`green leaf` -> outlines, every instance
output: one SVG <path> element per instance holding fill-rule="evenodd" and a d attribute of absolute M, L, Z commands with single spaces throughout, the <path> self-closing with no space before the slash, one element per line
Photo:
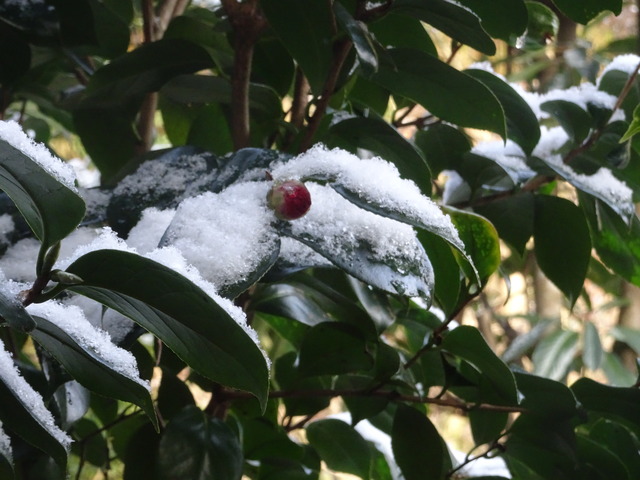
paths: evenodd
<path fill-rule="evenodd" d="M 428 167 L 420 151 L 389 124 L 381 119 L 360 117 L 353 117 L 338 122 L 331 126 L 329 130 L 330 137 L 327 142 L 329 146 L 339 146 L 355 154 L 360 149 L 370 150 L 382 158 L 396 165 L 402 177 L 413 180 L 425 195 L 431 195 L 431 175 Z"/>
<path fill-rule="evenodd" d="M 382 45 L 389 47 L 405 47 L 418 49 L 432 55 L 437 56 L 438 52 L 433 42 L 428 33 L 419 19 L 400 14 L 390 12 L 369 24 L 369 31 L 374 34 L 377 41 Z"/>
<path fill-rule="evenodd" d="M 507 132 L 507 137 L 516 143 L 521 147 L 525 154 L 529 155 L 537 145 L 540 138 L 540 127 L 537 118 L 526 101 L 511 86 L 496 75 L 484 70 L 474 69 L 467 69 L 465 73 L 480 81 L 491 90 L 498 99 L 504 110 L 506 120 Z M 512 11 L 507 14 L 512 16 Z"/>
<path fill-rule="evenodd" d="M 481 410 L 473 410 L 468 413 L 474 443 L 477 445 L 488 444 L 498 439 L 505 428 L 507 424 L 509 415 L 507 412 L 496 412 Z"/>
<path fill-rule="evenodd" d="M 295 0 L 263 0 L 261 6 L 270 25 L 305 74 L 315 95 L 320 95 L 332 62 L 332 13 L 329 4 L 321 0 L 311 0 L 303 2 Z"/>
<path fill-rule="evenodd" d="M 316 391 L 326 389 L 331 385 L 322 377 L 306 377 L 301 374 L 298 363 L 296 352 L 292 351 L 279 357 L 275 363 L 275 379 L 277 383 L 282 390 L 296 391 Z M 313 395 L 306 396 L 285 398 L 283 400 L 287 416 L 304 415 L 314 415 L 319 411 L 328 407 L 330 403 L 330 398 L 328 397 Z"/>
<path fill-rule="evenodd" d="M 572 385 L 571 389 L 582 406 L 589 411 L 609 419 L 617 421 L 630 428 L 637 436 L 640 432 L 640 391 L 636 388 L 631 388 L 615 387 L 604 385 L 587 378 L 581 378 Z"/>
<path fill-rule="evenodd" d="M 567 133 L 573 145 L 577 146 L 581 145 L 589 133 L 593 125 L 593 120 L 590 114 L 573 102 L 561 99 L 543 102 L 540 106 L 541 110 L 548 113 L 557 120 L 560 125 Z"/>
<path fill-rule="evenodd" d="M 300 349 L 299 363 L 301 373 L 307 375 L 342 374 L 370 370 L 374 365 L 374 360 L 363 334 L 355 327 L 347 323 L 325 322 L 312 327 L 306 334 Z"/>
<path fill-rule="evenodd" d="M 619 142 L 622 143 L 630 139 L 634 136 L 640 132 L 640 105 L 635 107 L 633 113 L 633 117 L 629 125 L 627 130 L 624 134 L 620 139 Z"/>
<path fill-rule="evenodd" d="M 640 331 L 634 328 L 617 325 L 616 324 L 609 332 L 615 339 L 621 342 L 625 343 L 629 346 L 639 354 L 640 354 Z"/>
<path fill-rule="evenodd" d="M 415 144 L 422 152 L 427 162 L 434 177 L 442 171 L 462 162 L 464 154 L 471 150 L 471 145 L 466 135 L 461 131 L 453 126 L 442 123 L 437 123 L 424 130 L 419 130 L 415 136 Z"/>
<path fill-rule="evenodd" d="M 513 374 L 507 366 L 490 348 L 477 328 L 466 326 L 459 326 L 447 334 L 441 344 L 443 350 L 470 363 L 482 374 L 481 380 L 479 401 L 504 405 L 518 405 L 518 400 L 515 380 Z"/>
<path fill-rule="evenodd" d="M 504 240 L 521 255 L 523 255 L 527 244 L 533 233 L 534 217 L 534 206 L 535 198 L 533 194 L 529 193 L 523 193 L 523 194 L 512 196 L 494 201 L 474 208 L 476 212 L 485 217 L 494 225 L 501 239 Z"/>
<path fill-rule="evenodd" d="M 195 405 L 195 401 L 187 383 L 177 377 L 167 370 L 163 368 L 162 375 L 162 379 L 157 394 L 157 407 L 161 417 L 165 421 L 170 420 L 176 415 L 185 407 L 191 405 Z"/>
<path fill-rule="evenodd" d="M 148 389 L 131 378 L 117 371 L 91 349 L 90 345 L 83 345 L 54 323 L 45 318 L 36 317 L 37 327 L 31 332 L 31 336 L 62 365 L 70 375 L 88 389 L 102 395 L 133 403 L 142 408 L 154 424 L 158 428 L 157 420 L 153 404 Z"/>
<path fill-rule="evenodd" d="M 603 362 L 601 367 L 605 374 L 610 385 L 620 387 L 626 387 L 632 385 L 636 382 L 636 375 L 629 370 L 622 362 L 619 356 L 613 353 L 605 352 Z"/>
<path fill-rule="evenodd" d="M 514 372 L 518 389 L 524 397 L 521 403 L 522 407 L 527 409 L 531 415 L 539 416 L 552 420 L 568 420 L 578 414 L 578 403 L 572 391 L 563 383 L 539 376 L 520 372 Z"/>
<path fill-rule="evenodd" d="M 555 38 L 558 33 L 560 23 L 558 18 L 554 11 L 547 6 L 537 1 L 526 1 L 525 5 L 527 9 L 528 17 L 527 28 L 522 36 L 512 40 L 512 43 L 525 50 L 537 50 L 546 46 L 549 40 Z"/>
<path fill-rule="evenodd" d="M 630 431 L 618 423 L 607 420 L 598 420 L 589 433 L 589 438 L 608 450 L 615 453 L 623 463 L 628 470 L 630 479 L 634 479 L 640 477 L 640 458 L 636 446 L 636 440 Z"/>
<path fill-rule="evenodd" d="M 0 140 L 0 187 L 13 201 L 38 239 L 42 242 L 42 247 L 46 249 L 54 245 L 63 239 L 73 231 L 84 217 L 85 211 L 84 201 L 73 191 L 52 176 L 27 154 L 19 150 L 4 140 Z"/>
<path fill-rule="evenodd" d="M 289 438 L 284 428 L 271 422 L 265 418 L 261 417 L 247 420 L 242 423 L 243 441 L 243 449 L 246 459 L 259 460 L 263 461 L 272 458 L 281 458 L 292 459 L 297 461 L 301 461 L 304 454 L 303 448 Z"/>
<path fill-rule="evenodd" d="M 504 112 L 498 100 L 490 90 L 480 82 L 448 65 L 434 57 L 418 50 L 406 48 L 398 48 L 388 51 L 394 63 L 393 67 L 385 65 L 371 78 L 376 82 L 387 88 L 395 95 L 401 95 L 419 103 L 435 116 L 463 127 L 469 127 L 492 131 L 506 138 L 506 126 Z"/>
<path fill-rule="evenodd" d="M 120 453 L 125 465 L 123 480 L 135 480 L 148 477 L 155 478 L 159 478 L 158 464 L 158 445 L 161 438 L 149 423 L 145 423 L 132 432 L 127 432 L 126 438 L 127 442 L 123 452 Z M 133 423 L 129 428 L 138 426 Z M 115 430 L 117 431 L 119 425 L 116 425 Z"/>
<path fill-rule="evenodd" d="M 383 411 L 389 403 L 388 398 L 363 395 L 343 395 L 342 398 L 351 416 L 351 423 L 354 427 L 360 421 L 374 416 Z M 369 376 L 346 375 L 342 375 L 336 378 L 334 387 L 339 390 L 350 391 L 364 391 L 375 385 L 375 380 Z"/>
<path fill-rule="evenodd" d="M 476 15 L 459 5 L 442 0 L 433 0 L 426 2 L 419 0 L 397 0 L 393 3 L 392 11 L 415 17 L 441 31 L 450 37 L 479 51 L 488 55 L 494 55 L 496 51 L 494 42 L 481 26 L 479 19 Z"/>
<path fill-rule="evenodd" d="M 472 261 L 471 266 L 463 261 L 463 268 L 468 278 L 473 278 L 477 275 L 482 285 L 484 285 L 488 279 L 497 269 L 501 263 L 499 238 L 495 227 L 486 219 L 479 215 L 451 208 L 446 208 L 445 212 L 449 214 L 465 246 L 465 252 Z"/>
<path fill-rule="evenodd" d="M 320 456 L 331 470 L 353 474 L 363 479 L 370 479 L 372 457 L 367 442 L 348 424 L 338 419 L 324 419 L 309 424 L 306 428 L 306 432 L 309 442 L 318 452 Z"/>
<path fill-rule="evenodd" d="M 16 298 L 12 298 L 4 291 L 0 289 L 0 318 L 5 321 L 11 327 L 22 332 L 30 332 L 36 327 L 36 323 L 34 320 L 25 309 L 22 303 Z"/>
<path fill-rule="evenodd" d="M 535 202 L 534 230 L 535 252 L 538 263 L 541 269 L 545 274 L 565 295 L 572 307 L 580 294 L 586 275 L 591 254 L 591 245 L 588 226 L 581 209 L 568 200 L 558 197 L 538 195 Z"/>
<path fill-rule="evenodd" d="M 405 479 L 410 480 L 442 479 L 448 466 L 443 458 L 448 455 L 445 449 L 444 443 L 438 432 L 427 416 L 414 408 L 399 403 L 394 417 L 391 434 L 392 450 L 397 463 Z"/>
<path fill-rule="evenodd" d="M 468 7 L 476 13 L 481 19 L 482 26 L 491 36 L 505 40 L 521 35 L 526 30 L 528 16 L 525 4 L 522 0 L 494 0 L 490 2 L 483 0 L 460 0 L 460 3 Z"/>
<path fill-rule="evenodd" d="M 586 322 L 584 326 L 583 339 L 583 354 L 582 356 L 584 364 L 591 370 L 596 370 L 602 363 L 604 351 L 597 329 L 592 322 Z"/>
<path fill-rule="evenodd" d="M 436 299 L 441 307 L 447 315 L 452 312 L 458 306 L 458 302 L 461 286 L 460 272 L 456 257 L 448 244 L 441 238 L 429 232 L 423 231 L 418 231 L 418 237 L 431 261 L 434 270 L 435 284 L 434 294 Z"/>
<path fill-rule="evenodd" d="M 584 194 L 579 194 L 580 204 L 586 216 L 594 246 L 599 257 L 603 263 L 617 274 L 634 284 L 640 286 L 640 221 L 634 217 L 631 221 L 631 225 L 627 226 L 620 216 L 613 211 L 610 207 L 599 200 L 590 197 Z"/>
<path fill-rule="evenodd" d="M 577 434 L 577 445 L 578 453 L 581 459 L 586 465 L 586 470 L 592 474 L 594 470 L 600 475 L 600 478 L 631 479 L 628 471 L 625 465 L 619 457 L 613 452 L 604 446 L 585 435 Z"/>
<path fill-rule="evenodd" d="M 565 15 L 579 23 L 586 24 L 593 19 L 600 13 L 606 10 L 613 12 L 616 15 L 620 14 L 622 7 L 622 0 L 584 0 L 580 2 L 575 2 L 571 0 L 553 0 L 556 5 Z"/>
<path fill-rule="evenodd" d="M 341 27 L 345 30 L 353 43 L 363 72 L 368 75 L 375 72 L 378 67 L 378 57 L 373 43 L 373 39 L 367 28 L 366 24 L 360 21 L 356 21 L 346 8 L 340 2 L 334 2 L 333 9 L 336 19 Z"/>
<path fill-rule="evenodd" d="M 532 360 L 534 364 L 534 374 L 556 380 L 560 380 L 565 378 L 570 368 L 579 347 L 579 336 L 576 332 L 564 330 L 559 330 L 543 339 L 538 345 L 534 351 L 532 356 Z"/>
<path fill-rule="evenodd" d="M 159 338 L 181 358 L 201 374 L 224 385 L 248 391 L 257 397 L 263 407 L 266 403 L 268 387 L 268 368 L 262 352 L 246 332 L 223 307 L 197 286 L 178 273 L 156 262 L 131 253 L 112 250 L 97 250 L 81 257 L 66 269 L 84 279 L 84 285 L 70 287 L 76 292 L 98 301 L 131 318 Z"/>
<path fill-rule="evenodd" d="M 213 479 L 220 480 L 238 480 L 242 475 L 244 459 L 240 442 L 237 436 L 228 425 L 218 418 L 209 416 L 194 406 L 188 406 L 169 423 L 160 440 L 158 451 L 158 462 L 159 478 L 163 480 L 172 480 L 178 478 L 201 480 Z"/>

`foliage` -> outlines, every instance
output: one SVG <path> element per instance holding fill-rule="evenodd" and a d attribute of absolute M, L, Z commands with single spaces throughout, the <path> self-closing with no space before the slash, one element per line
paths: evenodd
<path fill-rule="evenodd" d="M 77 137 L 101 176 L 100 188 L 77 188 L 55 172 L 62 167 L 9 122 L 0 127 L 0 248 L 2 252 L 0 387 L 0 478 L 93 478 L 97 471 L 126 478 L 315 479 L 324 468 L 369 479 L 469 478 L 474 459 L 500 455 L 515 479 L 640 478 L 640 392 L 635 378 L 594 325 L 589 287 L 620 297 L 620 279 L 640 286 L 639 222 L 633 205 L 640 193 L 639 161 L 640 57 L 608 57 L 606 70 L 572 69 L 573 78 L 547 92 L 531 93 L 511 79 L 527 80 L 534 90 L 559 28 L 558 12 L 582 24 L 622 10 L 622 0 L 544 3 L 519 0 L 483 1 L 229 0 L 210 4 L 173 1 L 31 1 L 0 4 L 0 96 L 2 119 L 14 119 L 39 142 L 55 147 L 61 134 Z M 492 315 L 495 337 L 479 317 L 490 307 L 495 280 L 520 275 L 535 258 L 538 267 L 565 296 L 567 311 L 590 310 L 577 324 L 527 313 L 525 329 L 512 328 L 522 314 Z M 265 201 L 274 179 L 306 181 L 313 202 L 310 212 L 300 220 L 278 220 Z M 474 447 L 462 463 L 453 459 L 436 414 L 448 409 L 466 416 Z M 608 334 L 640 353 L 639 332 L 619 325 Z M 454 68 L 461 51 L 512 74 L 504 78 L 485 62 Z M 111 332 L 117 347 L 91 326 L 86 320 Z M 457 324 L 477 312 L 478 326 Z"/>

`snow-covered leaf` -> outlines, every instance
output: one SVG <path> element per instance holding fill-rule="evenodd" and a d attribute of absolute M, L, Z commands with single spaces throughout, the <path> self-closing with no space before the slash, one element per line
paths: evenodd
<path fill-rule="evenodd" d="M 35 144 L 30 139 L 15 122 L 0 122 L 0 188 L 9 195 L 37 237 L 42 243 L 44 248 L 50 247 L 64 238 L 75 229 L 84 216 L 85 204 L 75 191 L 74 183 L 75 177 L 71 167 L 54 157 L 44 146 Z"/>
<path fill-rule="evenodd" d="M 2 405 L 0 420 L 7 429 L 19 436 L 29 443 L 51 456 L 64 471 L 66 465 L 68 449 L 72 439 L 57 426 L 52 414 L 45 406 L 42 398 L 26 381 L 19 373 L 10 355 L 0 345 L 0 405 Z"/>
<path fill-rule="evenodd" d="M 30 335 L 62 365 L 71 376 L 87 388 L 101 395 L 133 403 L 142 408 L 157 428 L 157 420 L 147 383 L 140 379 L 134 357 L 127 351 L 114 345 L 106 333 L 96 330 L 84 317 L 78 307 L 63 307 L 61 304 L 46 304 L 35 305 L 34 313 L 38 326 Z"/>
<path fill-rule="evenodd" d="M 2 423 L 0 420 L 0 478 L 10 480 L 14 480 L 13 457 L 13 451 L 10 438 L 4 431 L 2 427 Z"/>
<path fill-rule="evenodd" d="M 27 313 L 22 304 L 12 293 L 0 288 L 0 318 L 7 322 L 9 326 L 23 332 L 28 332 L 35 328 L 36 324 L 32 317 Z M 5 281 L 5 278 L 0 278 L 0 280 Z"/>
<path fill-rule="evenodd" d="M 224 385 L 248 391 L 256 396 L 263 406 L 266 401 L 268 386 L 268 369 L 266 360 L 262 352 L 250 335 L 249 327 L 241 323 L 244 319 L 236 319 L 230 312 L 233 307 L 229 302 L 228 309 L 220 305 L 227 301 L 220 297 L 216 300 L 191 281 L 175 271 L 159 263 L 131 253 L 113 250 L 97 250 L 84 255 L 70 265 L 67 270 L 83 278 L 84 284 L 70 288 L 76 292 L 94 299 L 131 318 L 159 338 L 181 358 L 198 372 Z"/>

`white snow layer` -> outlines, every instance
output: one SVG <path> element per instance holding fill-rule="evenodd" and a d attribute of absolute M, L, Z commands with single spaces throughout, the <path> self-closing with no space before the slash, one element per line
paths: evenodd
<path fill-rule="evenodd" d="M 42 144 L 37 144 L 25 133 L 17 122 L 13 121 L 0 121 L 0 138 L 8 143 L 29 157 L 66 186 L 76 192 L 75 182 L 76 178 L 73 168 L 59 159 L 53 156 L 49 150 Z"/>
<path fill-rule="evenodd" d="M 378 157 L 362 159 L 346 151 L 337 148 L 329 150 L 322 145 L 317 145 L 290 161 L 277 164 L 271 172 L 275 180 L 298 179 L 316 175 L 329 177 L 359 195 L 367 202 L 373 205 L 379 205 L 390 210 L 401 212 L 404 216 L 427 226 L 435 233 L 453 242 L 463 252 L 464 246 L 449 216 L 443 213 L 433 201 L 421 193 L 414 182 L 401 178 L 397 169 L 394 165 Z M 310 212 L 322 210 L 333 213 L 333 211 L 321 209 L 315 205 L 316 199 L 312 194 L 314 204 Z"/>
<path fill-rule="evenodd" d="M 0 420 L 0 453 L 11 463 L 13 463 L 13 453 L 11 444 L 11 440 L 7 434 L 4 431 L 2 422 Z"/>
<path fill-rule="evenodd" d="M 75 340 L 83 348 L 92 352 L 113 370 L 143 386 L 149 390 L 149 385 L 147 381 L 140 378 L 135 358 L 130 352 L 115 345 L 107 332 L 98 329 L 88 322 L 80 308 L 72 305 L 64 305 L 53 300 L 38 304 L 32 304 L 27 307 L 27 311 L 33 316 L 43 317 L 53 323 Z"/>
<path fill-rule="evenodd" d="M 247 182 L 234 184 L 217 194 L 209 192 L 182 201 L 165 236 L 164 243 L 172 245 L 182 253 L 188 262 L 195 266 L 204 278 L 218 287 L 234 284 L 245 279 L 256 270 L 262 260 L 270 255 L 276 246 L 277 236 L 270 223 L 274 220 L 274 213 L 266 206 L 266 197 L 269 186 L 268 182 Z"/>
<path fill-rule="evenodd" d="M 127 244 L 143 255 L 156 249 L 165 232 L 169 226 L 175 214 L 175 209 L 160 210 L 153 207 L 144 210 L 139 221 L 130 231 L 127 240 Z"/>
<path fill-rule="evenodd" d="M 600 75 L 599 80 L 603 78 L 607 72 L 614 70 L 621 71 L 625 73 L 630 74 L 635 70 L 640 62 L 640 57 L 634 54 L 624 54 L 615 57 L 604 69 Z"/>
<path fill-rule="evenodd" d="M 44 429 L 62 445 L 68 450 L 72 440 L 68 435 L 57 426 L 51 413 L 45 406 L 42 398 L 26 381 L 20 374 L 9 353 L 4 349 L 4 345 L 0 342 L 0 379 L 10 390 L 14 392 L 27 411 L 37 420 Z"/>
<path fill-rule="evenodd" d="M 506 145 L 502 140 L 497 141 L 490 141 L 480 142 L 472 148 L 471 153 L 479 155 L 491 159 L 501 167 L 507 173 L 514 183 L 518 184 L 523 183 L 536 175 L 536 172 L 531 169 L 526 165 L 525 160 L 526 156 L 518 144 L 508 139 Z"/>

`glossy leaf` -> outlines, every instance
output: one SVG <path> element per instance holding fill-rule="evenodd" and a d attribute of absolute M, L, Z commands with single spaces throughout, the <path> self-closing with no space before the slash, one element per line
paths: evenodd
<path fill-rule="evenodd" d="M 477 445 L 488 444 L 495 441 L 500 438 L 501 434 L 505 429 L 508 421 L 509 414 L 505 412 L 493 412 L 481 410 L 473 410 L 469 412 L 469 420 L 474 443 Z"/>
<path fill-rule="evenodd" d="M 305 430 L 310 444 L 314 447 L 330 469 L 339 472 L 350 473 L 364 479 L 369 479 L 372 459 L 367 442 L 349 424 L 336 419 L 324 419 L 309 424 Z"/>
<path fill-rule="evenodd" d="M 375 72 L 378 67 L 378 60 L 372 37 L 369 32 L 365 24 L 354 19 L 346 8 L 341 3 L 337 2 L 333 4 L 333 9 L 336 19 L 340 25 L 346 32 L 353 43 L 355 49 L 362 69 L 365 74 L 369 74 Z"/>
<path fill-rule="evenodd" d="M 521 35 L 525 31 L 527 24 L 527 10 L 525 6 L 525 2 L 521 0 L 496 0 L 489 2 L 482 0 L 460 0 L 460 3 L 468 7 L 481 18 L 482 27 L 493 36 L 504 40 L 508 40 L 513 37 Z"/>
<path fill-rule="evenodd" d="M 373 118 L 353 117 L 337 122 L 329 128 L 329 146 L 338 146 L 355 153 L 360 149 L 367 149 L 384 159 L 396 165 L 402 177 L 413 180 L 421 189 L 426 196 L 431 194 L 431 176 L 427 165 L 419 150 L 402 136 L 399 132 L 385 121 Z"/>
<path fill-rule="evenodd" d="M 236 434 L 222 420 L 207 415 L 195 406 L 185 408 L 180 414 L 176 415 L 168 425 L 161 438 L 158 449 L 158 463 L 159 479 L 168 480 L 179 478 L 187 478 L 195 480 L 217 479 L 222 480 L 237 480 L 241 477 L 244 459 L 240 442 Z"/>
<path fill-rule="evenodd" d="M 632 480 L 625 465 L 619 457 L 615 453 L 599 443 L 584 435 L 579 434 L 577 437 L 577 443 L 578 453 L 586 464 L 583 468 L 592 475 L 597 473 L 603 478 L 613 478 L 625 480 L 625 479 Z"/>
<path fill-rule="evenodd" d="M 580 23 L 585 24 L 594 18 L 600 13 L 606 10 L 612 11 L 616 16 L 621 12 L 622 6 L 622 0 L 585 0 L 581 2 L 575 2 L 571 0 L 554 0 L 554 2 L 563 13 L 573 20 Z"/>
<path fill-rule="evenodd" d="M 447 467 L 444 457 L 446 453 L 444 443 L 438 432 L 427 416 L 414 408 L 399 403 L 394 417 L 391 434 L 392 450 L 397 463 L 405 479 L 410 480 L 439 479 L 443 477 Z"/>
<path fill-rule="evenodd" d="M 463 127 L 470 127 L 492 131 L 506 138 L 506 127 L 503 109 L 498 100 L 488 88 L 478 81 L 431 56 L 420 51 L 406 48 L 398 48 L 388 51 L 394 63 L 394 67 L 384 66 L 372 78 L 377 82 L 397 94 L 411 99 L 419 103 L 435 116 Z M 457 105 L 452 110 L 451 105 Z"/>
<path fill-rule="evenodd" d="M 461 286 L 461 281 L 459 267 L 456 257 L 448 244 L 441 238 L 429 232 L 421 231 L 417 235 L 430 258 L 434 271 L 434 275 L 436 279 L 434 291 L 435 297 L 438 303 L 445 313 L 449 314 L 457 307 Z"/>
<path fill-rule="evenodd" d="M 560 23 L 558 17 L 552 9 L 542 3 L 535 1 L 526 1 L 525 5 L 527 9 L 528 17 L 527 27 L 523 35 L 517 38 L 514 43 L 520 48 L 527 50 L 536 50 L 545 47 L 549 41 L 555 38 L 558 33 Z"/>
<path fill-rule="evenodd" d="M 482 379 L 489 383 L 480 394 L 488 398 L 477 399 L 480 401 L 497 402 L 504 405 L 518 405 L 516 385 L 513 374 L 507 366 L 493 352 L 477 329 L 469 326 L 459 326 L 447 334 L 440 346 L 443 350 L 472 364 L 482 375 Z"/>
<path fill-rule="evenodd" d="M 443 170 L 447 169 L 462 162 L 463 155 L 471 150 L 471 146 L 470 141 L 462 131 L 450 125 L 439 123 L 431 126 L 427 129 L 418 131 L 415 136 L 415 144 L 422 152 L 428 164 L 433 175 L 436 176 Z"/>
<path fill-rule="evenodd" d="M 74 230 L 83 218 L 85 211 L 85 205 L 83 201 L 76 193 L 56 179 L 31 158 L 5 141 L 0 139 L 0 187 L 13 201 L 38 239 L 42 242 L 43 248 L 47 248 L 59 242 Z"/>
<path fill-rule="evenodd" d="M 539 266 L 545 274 L 565 295 L 572 306 L 580 295 L 591 255 L 591 244 L 587 224 L 582 210 L 569 201 L 558 197 L 538 195 L 535 202 L 534 230 L 535 252 Z"/>
<path fill-rule="evenodd" d="M 621 143 L 630 139 L 638 133 L 640 133 L 640 104 L 633 110 L 633 117 L 629 125 L 627 130 L 624 134 L 620 140 Z"/>
<path fill-rule="evenodd" d="M 452 38 L 477 50 L 488 55 L 495 55 L 495 45 L 490 37 L 481 26 L 478 17 L 468 10 L 458 5 L 442 0 L 433 0 L 429 2 L 423 2 L 419 0 L 397 0 L 393 5 L 392 11 L 415 17 L 441 31 Z"/>
<path fill-rule="evenodd" d="M 224 385 L 248 391 L 255 395 L 264 407 L 268 388 L 268 371 L 264 356 L 258 347 L 241 326 L 213 299 L 193 283 L 176 272 L 158 263 L 134 254 L 111 250 L 97 250 L 81 257 L 66 270 L 83 278 L 84 283 L 71 289 L 102 303 L 130 318 L 161 339 L 181 358 L 200 373 Z"/>
<path fill-rule="evenodd" d="M 540 105 L 541 110 L 548 113 L 555 118 L 567 133 L 574 145 L 581 145 L 591 130 L 593 123 L 591 116 L 583 109 L 573 102 L 564 100 L 554 100 L 545 102 Z"/>
<path fill-rule="evenodd" d="M 320 95 L 330 67 L 332 58 L 331 52 L 332 33 L 331 29 L 332 15 L 329 4 L 321 0 L 311 0 L 302 3 L 296 0 L 264 0 L 261 5 L 270 25 L 274 30 L 291 55 L 300 66 L 308 79 L 314 94 Z"/>
<path fill-rule="evenodd" d="M 543 339 L 538 345 L 533 353 L 532 358 L 535 374 L 555 380 L 561 380 L 565 378 L 576 355 L 579 345 L 579 337 L 576 332 L 564 330 L 559 330 Z"/>
<path fill-rule="evenodd" d="M 540 138 L 540 127 L 536 116 L 521 95 L 514 90 L 511 86 L 496 75 L 484 70 L 474 69 L 467 69 L 465 73 L 480 81 L 491 90 L 498 99 L 504 110 L 506 120 L 507 132 L 507 138 L 511 139 L 521 147 L 525 154 L 530 154 L 536 146 Z M 513 15 L 513 12 L 508 12 L 509 16 Z"/>
<path fill-rule="evenodd" d="M 585 322 L 584 326 L 583 341 L 583 361 L 587 367 L 592 370 L 596 370 L 600 365 L 602 363 L 604 351 L 597 329 L 592 322 Z"/>
<path fill-rule="evenodd" d="M 42 317 L 36 317 L 37 327 L 31 332 L 31 336 L 64 367 L 70 375 L 88 389 L 105 396 L 115 398 L 133 403 L 142 408 L 157 428 L 157 420 L 153 404 L 148 390 L 141 384 L 115 370 L 103 359 L 94 353 L 88 345 L 83 345 L 54 323 Z"/>
<path fill-rule="evenodd" d="M 577 415 L 579 405 L 572 391 L 563 383 L 539 376 L 520 372 L 514 372 L 518 388 L 524 397 L 521 402 L 521 406 L 529 410 L 530 414 L 550 419 L 558 419 L 567 420 Z"/>
<path fill-rule="evenodd" d="M 625 466 L 631 479 L 637 478 L 640 474 L 640 459 L 635 445 L 636 441 L 630 431 L 618 423 L 607 420 L 599 420 L 589 432 L 589 438 L 608 450 L 615 453 Z"/>
<path fill-rule="evenodd" d="M 11 298 L 4 290 L 0 290 L 0 318 L 13 328 L 23 332 L 28 332 L 33 330 L 36 326 L 36 322 L 25 309 L 22 303 L 16 298 Z"/>
<path fill-rule="evenodd" d="M 390 12 L 369 24 L 369 30 L 374 34 L 377 41 L 381 44 L 390 47 L 405 47 L 418 49 L 432 55 L 437 56 L 437 50 L 432 40 L 420 20 L 416 18 L 400 14 Z"/>
<path fill-rule="evenodd" d="M 312 327 L 306 334 L 300 349 L 300 372 L 307 375 L 340 374 L 368 370 L 374 366 L 374 360 L 363 335 L 360 331 L 351 325 L 345 323 L 331 322 L 325 322 Z"/>

